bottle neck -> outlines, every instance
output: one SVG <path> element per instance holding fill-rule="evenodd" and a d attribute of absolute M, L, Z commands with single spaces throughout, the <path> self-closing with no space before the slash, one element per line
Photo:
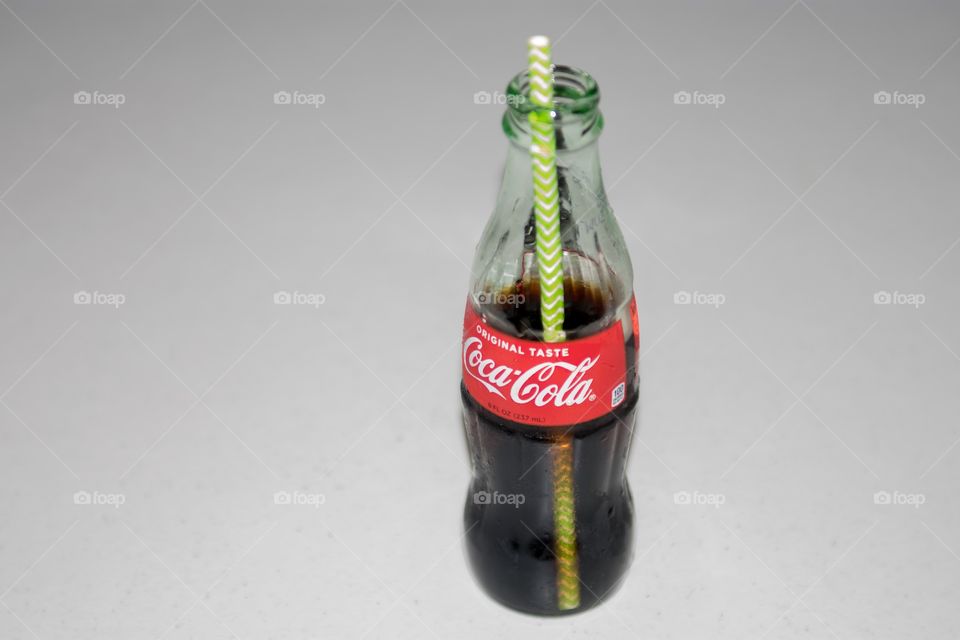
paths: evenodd
<path fill-rule="evenodd" d="M 602 131 L 604 122 L 599 107 L 600 94 L 596 81 L 587 73 L 577 68 L 555 65 L 554 70 L 554 107 L 552 113 L 554 126 L 562 224 L 567 227 L 574 217 L 578 221 L 607 213 L 609 209 L 604 192 L 597 142 Z M 500 201 L 514 197 L 517 189 L 529 191 L 532 184 L 530 147 L 533 141 L 529 115 L 535 109 L 529 98 L 529 75 L 525 72 L 514 76 L 507 88 L 507 109 L 502 120 L 502 127 L 510 143 Z"/>
<path fill-rule="evenodd" d="M 563 238 L 565 242 L 571 239 L 567 236 L 568 228 L 583 224 L 589 228 L 596 224 L 599 217 L 611 215 L 604 188 L 598 145 L 595 139 L 574 150 L 558 151 L 556 159 L 558 187 L 560 201 L 561 231 L 565 234 Z M 520 138 L 512 143 L 508 150 L 498 204 L 499 211 L 513 211 L 515 215 L 525 220 L 533 214 L 526 206 L 514 207 L 515 202 L 529 200 L 532 208 L 532 188 L 533 180 L 529 143 Z"/>
<path fill-rule="evenodd" d="M 565 327 L 568 339 L 590 334 L 609 325 L 615 318 L 624 319 L 632 292 L 632 268 L 623 238 L 605 195 L 597 142 L 603 126 L 597 84 L 589 74 L 572 67 L 554 66 L 554 119 L 560 240 L 562 248 L 566 315 L 571 324 Z M 539 327 L 539 279 L 536 252 L 536 229 L 531 148 L 532 133 L 528 118 L 534 106 L 528 101 L 529 84 L 525 73 L 515 77 L 507 87 L 507 111 L 503 118 L 503 129 L 510 142 L 497 205 L 483 233 L 474 258 L 471 291 L 473 304 L 496 329 L 516 332 L 531 339 L 542 339 Z M 517 325 L 517 309 L 505 309 L 488 302 L 502 299 L 522 305 L 531 316 Z"/>

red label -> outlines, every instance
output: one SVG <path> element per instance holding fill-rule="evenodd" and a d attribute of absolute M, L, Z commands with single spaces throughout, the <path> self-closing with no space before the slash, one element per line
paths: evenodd
<path fill-rule="evenodd" d="M 462 350 L 462 375 L 466 388 L 475 401 L 490 412 L 516 422 L 545 427 L 572 425 L 601 417 L 622 403 L 626 396 L 626 362 L 623 330 L 619 321 L 597 334 L 560 343 L 548 343 L 516 338 L 490 327 L 468 301 L 465 314 Z"/>

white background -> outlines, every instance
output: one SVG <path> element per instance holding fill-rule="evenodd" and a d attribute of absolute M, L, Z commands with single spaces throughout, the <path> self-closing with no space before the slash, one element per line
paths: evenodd
<path fill-rule="evenodd" d="M 0 10 L 0 509 L 0 637 L 6 638 L 649 637 L 655 638 L 950 637 L 960 632 L 960 512 L 957 508 L 960 358 L 958 268 L 960 7 L 946 2 L 550 2 L 238 3 L 210 0 L 134 4 L 3 1 Z M 607 187 L 633 257 L 642 328 L 642 412 L 628 471 L 637 509 L 637 558 L 624 586 L 607 605 L 581 616 L 547 621 L 515 614 L 486 599 L 469 575 L 461 550 L 461 514 L 470 470 L 458 414 L 458 342 L 472 250 L 493 204 L 507 142 L 500 133 L 501 104 L 475 104 L 475 93 L 500 91 L 525 62 L 524 39 L 539 31 L 555 38 L 555 60 L 589 69 L 600 82 L 607 125 L 601 144 Z M 123 94 L 122 106 L 74 104 L 77 91 Z M 323 94 L 321 106 L 274 104 L 277 91 Z M 722 106 L 674 104 L 679 91 L 723 94 Z M 874 103 L 878 91 L 924 95 L 921 107 Z M 273 304 L 278 290 L 323 296 L 321 306 Z M 720 307 L 674 304 L 680 291 L 723 295 Z M 74 504 L 77 491 L 122 495 L 122 506 Z M 73 303 L 82 291 L 124 295 L 120 307 Z M 320 506 L 274 504 L 278 490 L 324 497 Z M 881 291 L 923 295 L 920 306 L 873 303 Z M 721 507 L 677 504 L 674 493 L 720 495 Z M 875 504 L 882 490 L 923 505 Z"/>

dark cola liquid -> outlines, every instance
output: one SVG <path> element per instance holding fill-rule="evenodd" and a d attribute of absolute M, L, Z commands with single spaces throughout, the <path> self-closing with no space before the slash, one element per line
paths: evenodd
<path fill-rule="evenodd" d="M 461 383 L 463 419 L 472 461 L 473 476 L 467 497 L 464 516 L 466 549 L 474 572 L 483 588 L 495 599 L 509 607 L 534 614 L 551 615 L 577 612 L 596 605 L 616 589 L 632 559 L 633 504 L 624 473 L 638 399 L 635 336 L 625 327 L 628 388 L 624 402 L 611 413 L 599 419 L 569 427 L 541 428 L 507 421 L 477 405 Z M 570 612 L 558 609 L 553 502 L 553 445 L 560 437 L 572 439 L 577 552 L 580 584 L 580 606 Z M 576 336 L 579 328 L 590 329 L 578 337 L 591 334 L 621 320 L 598 288 L 572 282 L 565 287 L 565 331 Z M 528 339 L 530 331 L 540 329 L 539 291 L 525 291 L 520 284 L 496 299 L 509 302 L 480 310 L 503 321 L 503 330 Z"/>

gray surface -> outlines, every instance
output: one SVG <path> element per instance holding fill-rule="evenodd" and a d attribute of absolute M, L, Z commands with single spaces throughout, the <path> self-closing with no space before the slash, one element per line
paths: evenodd
<path fill-rule="evenodd" d="M 0 244 L 0 508 L 0 638 L 65 638 L 574 637 L 948 637 L 960 633 L 960 512 L 957 508 L 960 358 L 958 267 L 960 7 L 953 3 L 702 2 L 402 3 L 58 3 L 5 0 L 0 8 Z M 469 259 L 495 195 L 506 143 L 499 131 L 501 107 L 473 103 L 475 91 L 499 91 L 524 62 L 524 38 L 539 31 L 558 39 L 556 59 L 590 69 L 600 82 L 608 125 L 601 143 L 608 189 L 633 256 L 643 331 L 643 410 L 629 470 L 638 514 L 636 562 L 623 589 L 603 608 L 576 618 L 543 621 L 507 612 L 484 597 L 467 573 L 458 536 L 468 470 L 458 414 L 457 349 Z M 876 105 L 872 95 L 881 90 L 924 94 L 923 106 Z M 125 94 L 122 107 L 73 104 L 80 90 Z M 722 107 L 673 104 L 675 91 L 725 94 Z M 272 103 L 280 90 L 324 94 L 320 108 Z M 723 294 L 722 307 L 673 304 L 678 290 Z M 922 307 L 873 304 L 878 290 L 924 295 Z M 324 495 L 323 505 L 276 505 L 273 494 L 285 490 Z M 279 290 L 322 294 L 322 306 L 274 305 Z M 77 291 L 123 294 L 123 306 L 75 305 Z M 123 495 L 122 506 L 73 504 L 77 490 Z M 877 491 L 924 496 L 922 506 L 874 504 Z M 678 504 L 674 493 L 721 494 L 721 507 Z"/>

